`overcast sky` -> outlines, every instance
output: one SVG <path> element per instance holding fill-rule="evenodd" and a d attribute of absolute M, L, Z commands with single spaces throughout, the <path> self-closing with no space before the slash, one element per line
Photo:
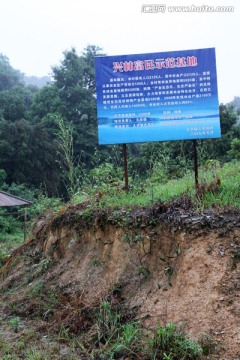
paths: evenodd
<path fill-rule="evenodd" d="M 216 48 L 219 101 L 225 103 L 233 100 L 234 96 L 240 96 L 240 44 L 239 40 L 240 28 L 240 0 L 208 0 L 204 1 L 194 0 L 165 0 L 161 1 L 137 0 L 100 0 L 0 0 L 0 52 L 8 57 L 12 66 L 27 75 L 45 76 L 51 73 L 51 66 L 59 65 L 63 57 L 63 51 L 75 47 L 80 54 L 88 44 L 100 46 L 107 55 L 114 55 L 196 49 L 214 47 Z M 168 6 L 193 6 L 197 9 L 202 6 L 202 12 L 171 12 Z M 215 7 L 233 6 L 235 11 L 227 12 L 207 11 L 203 6 Z M 143 12 L 150 10 L 149 4 L 165 5 L 165 11 L 155 13 Z"/>

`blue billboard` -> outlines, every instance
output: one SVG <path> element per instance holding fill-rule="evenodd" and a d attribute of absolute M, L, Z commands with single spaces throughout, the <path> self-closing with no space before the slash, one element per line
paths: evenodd
<path fill-rule="evenodd" d="M 215 52 L 214 48 L 155 53 L 112 56 L 105 56 L 95 57 L 95 63 L 97 98 L 98 126 L 99 144 L 114 144 L 157 141 L 217 138 L 221 136 L 220 127 Z"/>

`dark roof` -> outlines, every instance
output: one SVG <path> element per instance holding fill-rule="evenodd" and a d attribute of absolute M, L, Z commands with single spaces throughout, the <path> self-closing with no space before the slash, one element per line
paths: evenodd
<path fill-rule="evenodd" d="M 20 198 L 9 194 L 4 192 L 0 191 L 0 207 L 21 206 L 28 206 L 32 204 L 32 202 Z"/>

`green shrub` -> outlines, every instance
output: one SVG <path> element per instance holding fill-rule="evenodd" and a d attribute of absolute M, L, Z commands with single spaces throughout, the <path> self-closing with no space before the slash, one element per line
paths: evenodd
<path fill-rule="evenodd" d="M 196 359 L 203 354 L 201 346 L 195 341 L 188 339 L 186 339 L 182 333 L 178 331 L 173 323 L 170 323 L 163 327 L 159 327 L 151 339 L 149 343 L 149 355 L 152 360 L 163 358 L 164 359 L 179 360 L 179 359 L 183 360 Z"/>

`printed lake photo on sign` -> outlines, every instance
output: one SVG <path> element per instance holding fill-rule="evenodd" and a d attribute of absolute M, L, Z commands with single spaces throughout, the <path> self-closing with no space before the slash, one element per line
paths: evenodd
<path fill-rule="evenodd" d="M 95 57 L 95 64 L 97 95 L 98 126 L 99 144 L 114 144 L 157 141 L 217 138 L 221 137 L 220 126 L 215 52 L 214 48 L 157 53 Z"/>

